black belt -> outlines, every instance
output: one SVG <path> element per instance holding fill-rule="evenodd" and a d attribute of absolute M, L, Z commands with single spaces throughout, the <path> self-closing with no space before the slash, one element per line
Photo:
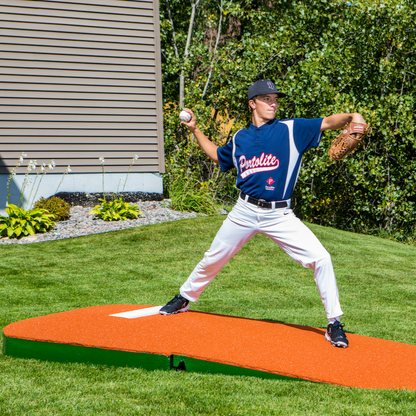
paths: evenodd
<path fill-rule="evenodd" d="M 242 192 L 240 192 L 240 197 L 250 203 L 260 207 L 269 209 L 273 208 L 273 204 L 272 202 L 261 199 L 257 199 L 247 195 Z M 284 208 L 288 207 L 288 202 L 286 201 L 277 201 L 279 202 L 274 202 L 275 206 L 275 208 Z"/>

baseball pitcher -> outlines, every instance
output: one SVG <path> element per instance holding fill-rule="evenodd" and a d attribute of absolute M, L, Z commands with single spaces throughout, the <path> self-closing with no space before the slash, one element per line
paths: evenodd
<path fill-rule="evenodd" d="M 188 311 L 190 302 L 196 302 L 205 288 L 215 277 L 226 263 L 257 233 L 265 234 L 298 263 L 313 270 L 315 279 L 328 320 L 328 324 L 325 339 L 334 346 L 345 348 L 350 344 L 339 320 L 342 314 L 336 280 L 330 255 L 310 229 L 298 219 L 290 207 L 291 199 L 297 180 L 304 152 L 319 145 L 323 131 L 344 128 L 343 132 L 333 143 L 329 152 L 330 157 L 335 160 L 340 160 L 353 150 L 369 129 L 362 116 L 358 113 L 348 114 L 337 114 L 315 119 L 299 119 L 279 120 L 275 119 L 279 98 L 286 97 L 285 93 L 279 92 L 272 81 L 265 79 L 254 82 L 248 89 L 248 103 L 252 111 L 252 120 L 249 128 L 239 130 L 228 144 L 219 148 L 198 129 L 194 113 L 189 109 L 184 109 L 190 116 L 189 120 L 182 116 L 182 122 L 195 136 L 204 152 L 225 171 L 235 168 L 237 172 L 237 187 L 240 191 L 238 201 L 223 223 L 209 249 L 180 289 L 180 293 L 159 310 L 161 315 L 168 315 Z"/>

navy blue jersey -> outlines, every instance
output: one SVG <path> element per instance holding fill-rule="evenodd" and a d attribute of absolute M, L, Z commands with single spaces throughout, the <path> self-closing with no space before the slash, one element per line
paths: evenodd
<path fill-rule="evenodd" d="M 224 172 L 234 167 L 237 169 L 237 187 L 245 193 L 255 198 L 271 201 L 285 200 L 290 199 L 293 193 L 301 165 L 303 153 L 309 149 L 318 146 L 321 138 L 320 130 L 323 118 L 317 119 L 294 119 L 281 121 L 274 119 L 258 128 L 251 123 L 250 128 L 239 130 L 228 144 L 217 149 L 217 153 L 221 169 Z"/>

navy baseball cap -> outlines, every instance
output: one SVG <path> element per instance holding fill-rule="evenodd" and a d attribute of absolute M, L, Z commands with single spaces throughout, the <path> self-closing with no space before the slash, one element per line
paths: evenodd
<path fill-rule="evenodd" d="M 267 79 L 263 79 L 255 82 L 249 87 L 248 92 L 248 100 L 250 100 L 254 97 L 258 95 L 262 95 L 274 93 L 278 95 L 278 97 L 285 97 L 286 95 L 285 93 L 281 92 L 278 91 L 274 83 L 271 81 Z"/>

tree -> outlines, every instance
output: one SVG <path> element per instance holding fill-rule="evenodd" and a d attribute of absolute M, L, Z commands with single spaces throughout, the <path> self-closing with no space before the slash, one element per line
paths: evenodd
<path fill-rule="evenodd" d="M 326 153 L 337 132 L 325 132 L 320 149 L 308 151 L 294 197 L 295 208 L 306 220 L 353 230 L 370 230 L 381 229 L 403 236 L 414 233 L 413 217 L 416 213 L 415 179 L 415 90 L 416 68 L 415 9 L 407 0 L 387 0 L 378 2 L 362 0 L 351 3 L 338 0 L 219 1 L 200 0 L 197 8 L 186 7 L 177 0 L 164 0 L 161 4 L 161 15 L 165 117 L 165 136 L 168 165 L 168 184 L 174 177 L 189 178 L 196 183 L 209 183 L 208 189 L 217 189 L 217 197 L 236 195 L 234 174 L 224 175 L 203 155 L 190 134 L 179 127 L 179 80 L 182 73 L 184 82 L 184 104 L 197 112 L 201 127 L 213 141 L 221 146 L 249 120 L 246 92 L 249 85 L 259 78 L 270 78 L 289 96 L 279 103 L 279 118 L 304 117 L 321 117 L 340 112 L 360 112 L 373 127 L 373 132 L 362 148 L 342 162 L 331 162 Z M 232 123 L 231 129 L 223 130 L 223 121 Z M 188 36 L 193 9 L 192 36 Z"/>

